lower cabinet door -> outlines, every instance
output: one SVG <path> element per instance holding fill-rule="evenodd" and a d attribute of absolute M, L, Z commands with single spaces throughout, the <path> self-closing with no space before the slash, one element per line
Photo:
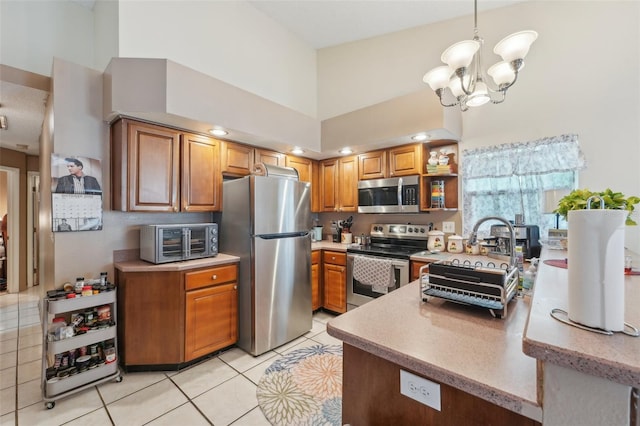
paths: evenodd
<path fill-rule="evenodd" d="M 337 313 L 343 313 L 347 311 L 346 296 L 346 267 L 332 264 L 324 264 L 324 307 L 327 309 Z"/>
<path fill-rule="evenodd" d="M 185 351 L 185 361 L 191 360 L 231 345 L 237 342 L 238 332 L 238 318 L 237 314 L 238 296 L 236 283 L 230 283 L 187 292 L 186 297 Z"/>

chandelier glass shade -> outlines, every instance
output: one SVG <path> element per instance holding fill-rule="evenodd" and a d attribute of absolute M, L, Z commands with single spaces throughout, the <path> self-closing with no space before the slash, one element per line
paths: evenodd
<path fill-rule="evenodd" d="M 528 53 L 531 45 L 536 39 L 538 35 L 535 31 L 529 30 L 517 32 L 506 37 L 497 43 L 493 51 L 503 59 L 499 62 L 493 65 L 485 73 L 482 62 L 482 55 L 483 39 L 479 37 L 477 25 L 477 0 L 474 0 L 474 38 L 453 44 L 442 53 L 441 61 L 447 65 L 437 67 L 426 73 L 423 78 L 423 82 L 427 83 L 438 96 L 441 104 L 446 107 L 460 106 L 461 110 L 465 111 L 470 107 L 480 106 L 489 102 L 500 103 L 505 100 L 506 92 L 516 81 L 520 71 L 524 66 L 524 59 Z M 446 102 L 444 97 L 452 99 Z M 491 76 L 490 81 L 486 75 Z"/>

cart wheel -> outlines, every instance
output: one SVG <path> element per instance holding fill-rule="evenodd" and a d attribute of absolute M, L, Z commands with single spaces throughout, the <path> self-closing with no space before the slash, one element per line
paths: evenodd
<path fill-rule="evenodd" d="M 53 409 L 55 406 L 55 402 L 46 402 L 45 405 L 46 408 L 49 409 Z"/>
<path fill-rule="evenodd" d="M 123 376 L 119 376 L 114 380 L 118 383 L 119 383 L 123 381 Z"/>

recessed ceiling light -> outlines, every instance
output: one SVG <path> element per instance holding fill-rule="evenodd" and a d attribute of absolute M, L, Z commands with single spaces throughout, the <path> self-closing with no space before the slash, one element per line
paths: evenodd
<path fill-rule="evenodd" d="M 215 136 L 224 136 L 228 134 L 228 132 L 222 129 L 218 128 L 212 128 L 214 129 L 210 129 L 209 132 L 210 133 Z"/>
<path fill-rule="evenodd" d="M 339 153 L 345 155 L 353 153 L 352 149 L 347 147 L 340 149 L 339 152 Z"/>
<path fill-rule="evenodd" d="M 412 137 L 413 140 L 418 141 L 423 141 L 428 139 L 429 137 L 430 136 L 424 133 L 420 133 Z"/>
<path fill-rule="evenodd" d="M 303 154 L 304 152 L 304 150 L 298 147 L 296 147 L 291 150 L 291 153 L 298 155 Z"/>

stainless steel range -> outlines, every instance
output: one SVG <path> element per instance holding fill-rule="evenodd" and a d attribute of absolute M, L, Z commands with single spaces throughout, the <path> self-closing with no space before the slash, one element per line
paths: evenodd
<path fill-rule="evenodd" d="M 352 309 L 409 283 L 409 258 L 413 254 L 427 249 L 428 232 L 433 225 L 391 224 L 372 224 L 370 234 L 370 244 L 357 246 L 353 245 L 347 248 L 347 301 L 348 309 Z"/>

